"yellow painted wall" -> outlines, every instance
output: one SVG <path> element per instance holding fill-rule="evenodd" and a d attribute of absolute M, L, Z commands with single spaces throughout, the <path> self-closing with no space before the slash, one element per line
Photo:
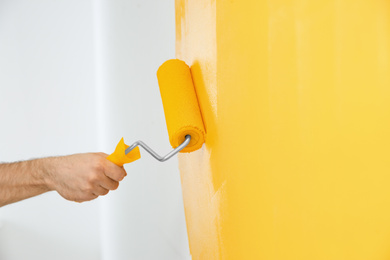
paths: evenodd
<path fill-rule="evenodd" d="M 228 1 L 204 0 L 176 0 L 177 57 L 186 61 L 191 68 L 207 132 L 206 145 L 197 152 L 180 155 L 179 161 L 191 253 L 194 259 L 327 260 L 390 260 L 390 0 L 327 0 L 321 1 L 299 0 L 232 0 Z"/>

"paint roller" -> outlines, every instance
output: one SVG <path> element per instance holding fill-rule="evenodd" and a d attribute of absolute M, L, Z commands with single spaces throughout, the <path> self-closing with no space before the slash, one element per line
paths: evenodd
<path fill-rule="evenodd" d="M 205 131 L 203 122 L 199 107 L 197 98 L 189 66 L 183 61 L 177 59 L 173 59 L 165 62 L 160 66 L 157 72 L 158 83 L 160 88 L 160 92 L 163 103 L 164 112 L 168 131 L 170 144 L 174 149 L 163 157 L 158 154 L 142 141 L 137 141 L 130 146 L 126 145 L 123 138 L 119 141 L 115 151 L 106 158 L 119 166 L 123 166 L 123 164 L 132 162 L 140 158 L 140 152 L 139 147 L 142 147 L 156 159 L 163 162 L 169 159 L 180 152 L 191 152 L 200 149 L 205 141 Z"/>

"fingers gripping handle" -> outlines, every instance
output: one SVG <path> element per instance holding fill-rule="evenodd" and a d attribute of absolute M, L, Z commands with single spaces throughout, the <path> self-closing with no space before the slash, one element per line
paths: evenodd
<path fill-rule="evenodd" d="M 124 143 L 124 139 L 122 138 L 117 145 L 115 150 L 112 154 L 107 157 L 108 160 L 114 163 L 119 166 L 122 166 L 127 163 L 130 163 L 141 158 L 139 147 L 136 147 L 131 151 L 127 154 L 125 154 L 125 151 L 129 146 Z"/>

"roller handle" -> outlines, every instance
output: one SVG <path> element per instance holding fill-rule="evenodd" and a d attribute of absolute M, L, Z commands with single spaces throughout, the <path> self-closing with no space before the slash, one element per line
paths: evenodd
<path fill-rule="evenodd" d="M 181 151 L 189 144 L 191 140 L 191 136 L 190 135 L 186 135 L 184 141 L 177 147 L 168 153 L 164 156 L 162 156 L 157 153 L 151 148 L 143 142 L 144 141 L 139 140 L 135 142 L 129 147 L 125 150 L 126 154 L 131 152 L 136 147 L 140 146 L 157 160 L 161 162 L 164 162 L 171 158 L 175 155 Z"/>
<path fill-rule="evenodd" d="M 136 147 L 126 154 L 125 151 L 129 146 L 124 143 L 124 139 L 122 137 L 121 139 L 117 145 L 115 151 L 107 157 L 108 160 L 121 167 L 125 164 L 130 163 L 137 160 L 141 158 L 139 147 Z"/>

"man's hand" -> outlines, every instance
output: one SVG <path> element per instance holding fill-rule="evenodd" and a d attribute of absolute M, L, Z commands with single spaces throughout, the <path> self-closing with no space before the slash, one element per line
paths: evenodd
<path fill-rule="evenodd" d="M 67 156 L 51 158 L 47 158 L 48 161 L 46 167 L 46 182 L 50 190 L 55 190 L 63 197 L 68 200 L 79 202 L 88 201 L 96 198 L 101 195 L 105 195 L 111 190 L 117 189 L 121 180 L 127 175 L 123 167 L 119 167 L 105 158 L 109 155 L 102 153 L 87 153 L 85 154 L 78 154 Z"/>
<path fill-rule="evenodd" d="M 66 156 L 46 158 L 12 163 L 6 163 L 0 164 L 0 207 L 12 203 L 38 195 L 51 190 L 56 190 L 63 198 L 73 201 L 79 202 L 88 201 L 96 198 L 101 195 L 106 195 L 110 190 L 114 190 L 118 188 L 119 183 L 126 175 L 124 168 L 118 166 L 106 159 L 108 155 L 103 153 L 86 153 Z"/>

